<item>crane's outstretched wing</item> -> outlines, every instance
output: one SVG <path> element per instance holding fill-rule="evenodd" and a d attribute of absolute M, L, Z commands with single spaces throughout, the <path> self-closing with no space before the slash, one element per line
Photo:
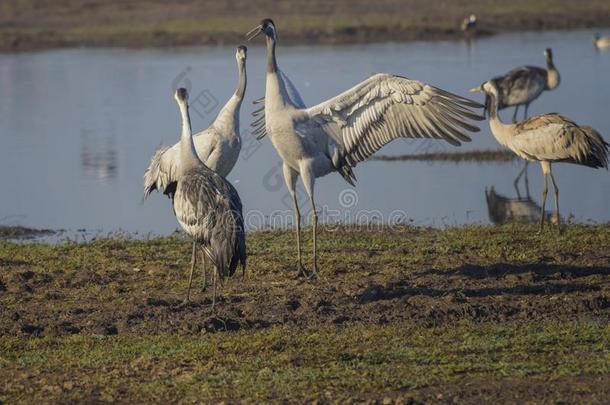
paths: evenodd
<path fill-rule="evenodd" d="M 362 82 L 351 89 L 327 101 L 305 110 L 297 125 L 315 125 L 334 140 L 333 163 L 337 168 L 347 165 L 353 167 L 358 163 L 365 160 L 386 144 L 399 137 L 443 139 L 452 144 L 458 146 L 463 142 L 471 141 L 463 130 L 476 132 L 480 129 L 469 120 L 481 120 L 485 118 L 466 107 L 483 108 L 481 104 L 418 81 L 387 74 L 377 74 Z"/>
<path fill-rule="evenodd" d="M 292 82 L 284 72 L 278 69 L 278 75 L 280 82 L 280 87 L 287 98 L 296 108 L 306 108 L 305 104 L 300 94 Z M 260 140 L 266 135 L 265 126 L 264 101 L 264 97 L 254 101 L 254 104 L 263 104 L 260 108 L 251 114 L 256 118 L 251 125 L 252 129 L 252 133 L 256 138 Z"/>

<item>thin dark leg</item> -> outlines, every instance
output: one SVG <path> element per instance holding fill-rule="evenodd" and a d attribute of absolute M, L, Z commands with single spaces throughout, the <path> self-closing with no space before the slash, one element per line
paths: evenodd
<path fill-rule="evenodd" d="M 528 115 L 528 113 L 529 103 L 527 103 L 526 105 L 525 103 L 524 119 L 524 120 L 527 119 Z"/>
<path fill-rule="evenodd" d="M 301 241 L 301 221 L 300 212 L 297 201 L 295 192 L 291 192 L 293 205 L 295 226 L 296 227 L 297 247 L 298 269 L 299 274 L 305 275 L 305 270 L 302 264 Z"/>
<path fill-rule="evenodd" d="M 531 200 L 530 190 L 529 187 L 528 170 L 529 162 L 527 161 L 525 161 L 524 169 L 524 180 L 526 192 L 526 196 L 528 200 Z"/>
<path fill-rule="evenodd" d="M 206 257 L 204 252 L 202 251 L 200 252 L 201 256 L 202 266 L 203 278 L 202 291 L 205 291 L 207 288 L 207 280 L 206 261 Z"/>
<path fill-rule="evenodd" d="M 514 114 L 513 115 L 512 122 L 515 123 L 517 122 L 517 114 L 519 106 L 518 104 L 517 106 L 515 106 Z"/>
<path fill-rule="evenodd" d="M 190 298 L 190 289 L 191 289 L 193 273 L 196 262 L 196 247 L 197 249 L 196 241 L 193 241 L 192 253 L 191 266 L 190 272 L 186 299 L 185 298 L 184 303 L 188 303 Z"/>
<path fill-rule="evenodd" d="M 561 233 L 562 229 L 561 224 L 561 218 L 559 212 L 559 201 L 558 203 L 559 195 L 559 190 L 553 175 L 552 170 L 550 174 L 552 182 L 554 188 L 555 208 L 557 220 L 557 224 L 559 232 Z"/>
<path fill-rule="evenodd" d="M 315 204 L 315 203 L 312 197 L 311 201 L 312 207 L 312 215 L 313 237 L 313 263 L 312 276 L 316 274 L 317 272 L 317 216 Z"/>
<path fill-rule="evenodd" d="M 547 172 L 543 172 L 543 185 L 542 196 L 541 213 L 541 217 L 540 228 L 539 232 L 542 232 L 545 219 L 545 207 L 548 190 Z"/>
<path fill-rule="evenodd" d="M 211 309 L 214 314 L 216 296 L 217 283 L 218 273 L 217 275 L 218 271 L 215 267 L 213 273 L 213 294 L 212 305 Z"/>

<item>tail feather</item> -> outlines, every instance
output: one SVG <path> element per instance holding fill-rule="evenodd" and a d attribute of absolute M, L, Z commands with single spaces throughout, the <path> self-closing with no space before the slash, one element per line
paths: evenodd
<path fill-rule="evenodd" d="M 150 194 L 154 190 L 166 187 L 168 182 L 163 180 L 168 176 L 163 172 L 162 165 L 162 159 L 163 155 L 170 147 L 164 145 L 160 145 L 155 152 L 151 161 L 144 174 L 144 189 L 143 200 L 145 200 Z"/>
<path fill-rule="evenodd" d="M 589 126 L 582 126 L 581 128 L 586 135 L 587 142 L 589 147 L 589 150 L 582 164 L 595 168 L 604 168 L 608 169 L 608 155 L 610 151 L 610 146 L 596 130 Z"/>

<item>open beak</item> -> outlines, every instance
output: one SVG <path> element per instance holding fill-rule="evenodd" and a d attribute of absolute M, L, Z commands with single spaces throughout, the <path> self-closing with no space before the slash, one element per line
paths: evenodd
<path fill-rule="evenodd" d="M 254 28 L 246 34 L 246 37 L 248 41 L 252 40 L 253 39 L 259 35 L 262 31 L 262 25 L 258 25 L 258 26 Z"/>

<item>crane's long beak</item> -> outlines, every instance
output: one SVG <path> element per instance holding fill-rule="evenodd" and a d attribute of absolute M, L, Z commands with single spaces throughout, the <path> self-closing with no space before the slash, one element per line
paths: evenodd
<path fill-rule="evenodd" d="M 478 86 L 478 87 L 473 88 L 469 90 L 469 92 L 474 93 L 478 92 L 482 92 L 483 90 L 482 91 L 482 86 Z"/>
<path fill-rule="evenodd" d="M 254 28 L 245 35 L 248 41 L 252 40 L 262 32 L 262 25 L 258 25 L 258 26 Z"/>

